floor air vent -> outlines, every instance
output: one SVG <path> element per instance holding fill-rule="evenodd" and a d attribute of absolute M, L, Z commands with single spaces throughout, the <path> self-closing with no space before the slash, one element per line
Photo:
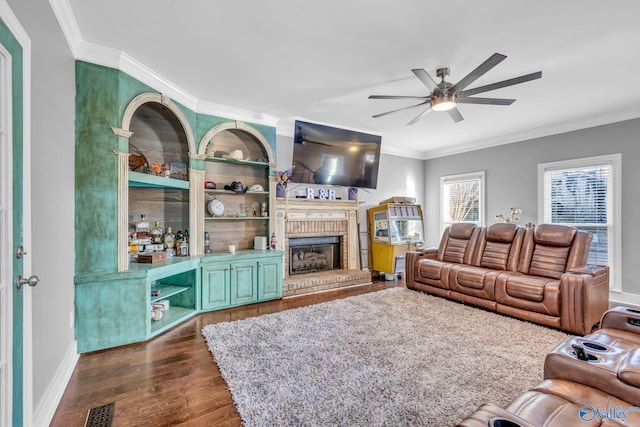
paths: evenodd
<path fill-rule="evenodd" d="M 104 405 L 100 406 L 90 409 L 86 420 L 85 427 L 111 427 L 113 419 L 115 403 L 111 403 Z"/>

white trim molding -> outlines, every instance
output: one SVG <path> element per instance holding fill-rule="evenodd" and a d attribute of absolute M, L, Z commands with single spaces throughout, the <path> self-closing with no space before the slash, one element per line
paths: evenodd
<path fill-rule="evenodd" d="M 201 100 L 180 87 L 125 52 L 93 43 L 84 40 L 76 20 L 69 0 L 50 0 L 50 4 L 61 27 L 71 51 L 75 59 L 89 62 L 117 69 L 169 96 L 173 99 L 195 112 L 219 117 L 236 119 L 269 126 L 275 127 L 279 118 L 262 113 Z"/>
<path fill-rule="evenodd" d="M 43 426 L 49 426 L 62 397 L 79 359 L 79 355 L 77 352 L 76 340 L 73 343 L 66 352 L 64 357 L 45 393 L 44 394 L 45 398 L 40 402 L 34 414 L 33 421 L 33 425 L 38 427 Z"/>

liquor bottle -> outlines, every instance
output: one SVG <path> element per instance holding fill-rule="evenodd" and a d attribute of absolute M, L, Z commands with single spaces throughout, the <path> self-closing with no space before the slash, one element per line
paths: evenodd
<path fill-rule="evenodd" d="M 167 227 L 167 231 L 165 235 L 164 236 L 164 243 L 166 250 L 168 258 L 169 257 L 176 255 L 175 244 L 176 237 L 175 236 L 172 232 L 172 231 L 171 227 Z"/>
<path fill-rule="evenodd" d="M 157 219 L 155 222 L 155 227 L 150 231 L 153 243 L 158 244 L 162 243 L 163 242 L 164 230 L 160 227 L 159 222 Z"/>
<path fill-rule="evenodd" d="M 149 224 L 146 220 L 144 214 L 141 214 L 141 219 L 136 225 L 136 232 L 138 239 L 143 239 L 149 236 Z"/>
<path fill-rule="evenodd" d="M 189 256 L 189 244 L 183 239 L 176 243 L 176 248 L 177 256 Z"/>

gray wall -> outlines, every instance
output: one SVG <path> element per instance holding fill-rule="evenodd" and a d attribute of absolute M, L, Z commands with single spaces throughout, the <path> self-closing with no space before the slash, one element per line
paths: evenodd
<path fill-rule="evenodd" d="M 73 329 L 70 324 L 70 313 L 73 309 L 74 297 L 74 121 L 75 71 L 74 60 L 48 1 L 44 0 L 7 0 L 10 6 L 31 39 L 32 50 L 31 109 L 31 120 L 32 244 L 32 248 L 26 248 L 32 257 L 32 270 L 41 280 L 38 286 L 33 289 L 33 349 L 34 411 L 47 398 L 46 394 L 65 356 L 74 344 Z"/>
<path fill-rule="evenodd" d="M 577 131 L 428 160 L 424 161 L 426 182 L 425 193 L 425 209 L 433 215 L 427 215 L 426 240 L 428 245 L 433 246 L 438 244 L 440 237 L 439 223 L 440 181 L 441 176 L 482 170 L 486 170 L 486 211 L 487 225 L 495 222 L 494 216 L 499 213 L 508 214 L 510 207 L 517 207 L 523 210 L 520 225 L 529 222 L 538 223 L 537 168 L 540 163 L 619 153 L 622 154 L 621 188 L 622 208 L 621 214 L 622 220 L 622 288 L 624 293 L 637 294 L 640 302 L 640 283 L 637 279 L 633 267 L 636 261 L 638 243 L 640 239 L 640 229 L 634 219 L 640 207 L 639 189 L 635 186 L 640 180 L 640 119 L 636 119 Z M 635 296 L 629 295 L 628 302 L 636 303 Z"/>

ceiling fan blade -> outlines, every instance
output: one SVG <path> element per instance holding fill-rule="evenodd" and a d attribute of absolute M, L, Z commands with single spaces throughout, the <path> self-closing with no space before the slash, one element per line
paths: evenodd
<path fill-rule="evenodd" d="M 430 102 L 431 101 L 427 100 L 423 102 L 421 102 L 421 103 L 405 107 L 381 113 L 371 116 L 374 118 L 382 117 L 383 116 L 393 113 L 407 109 L 417 107 L 423 105 L 424 105 Z"/>
<path fill-rule="evenodd" d="M 469 97 L 459 97 L 455 100 L 459 103 L 475 104 L 494 105 L 510 105 L 517 100 L 516 99 L 494 98 Z"/>
<path fill-rule="evenodd" d="M 433 79 L 425 70 L 421 68 L 422 69 L 413 69 L 411 70 L 422 83 L 429 89 L 430 93 L 436 88 L 437 88 L 437 84 Z"/>
<path fill-rule="evenodd" d="M 506 56 L 498 53 L 495 53 L 451 88 L 449 92 L 454 93 L 459 91 L 465 88 L 502 61 L 507 58 Z"/>
<path fill-rule="evenodd" d="M 412 125 L 414 124 L 431 111 L 431 105 L 429 105 L 426 110 L 425 110 L 419 114 L 413 119 L 409 122 L 408 121 L 407 125 Z"/>
<path fill-rule="evenodd" d="M 400 95 L 396 96 L 392 95 L 371 95 L 367 98 L 370 99 L 427 99 L 430 97 L 428 96 L 402 96 Z"/>
<path fill-rule="evenodd" d="M 454 108 L 448 111 L 448 113 L 449 115 L 455 123 L 457 123 L 463 120 L 464 120 L 461 114 L 457 108 Z"/>
<path fill-rule="evenodd" d="M 458 96 L 467 97 L 476 94 L 498 89 L 501 88 L 518 84 L 537 79 L 541 78 L 543 72 L 540 71 L 533 73 L 491 84 L 463 91 L 458 93 Z"/>

